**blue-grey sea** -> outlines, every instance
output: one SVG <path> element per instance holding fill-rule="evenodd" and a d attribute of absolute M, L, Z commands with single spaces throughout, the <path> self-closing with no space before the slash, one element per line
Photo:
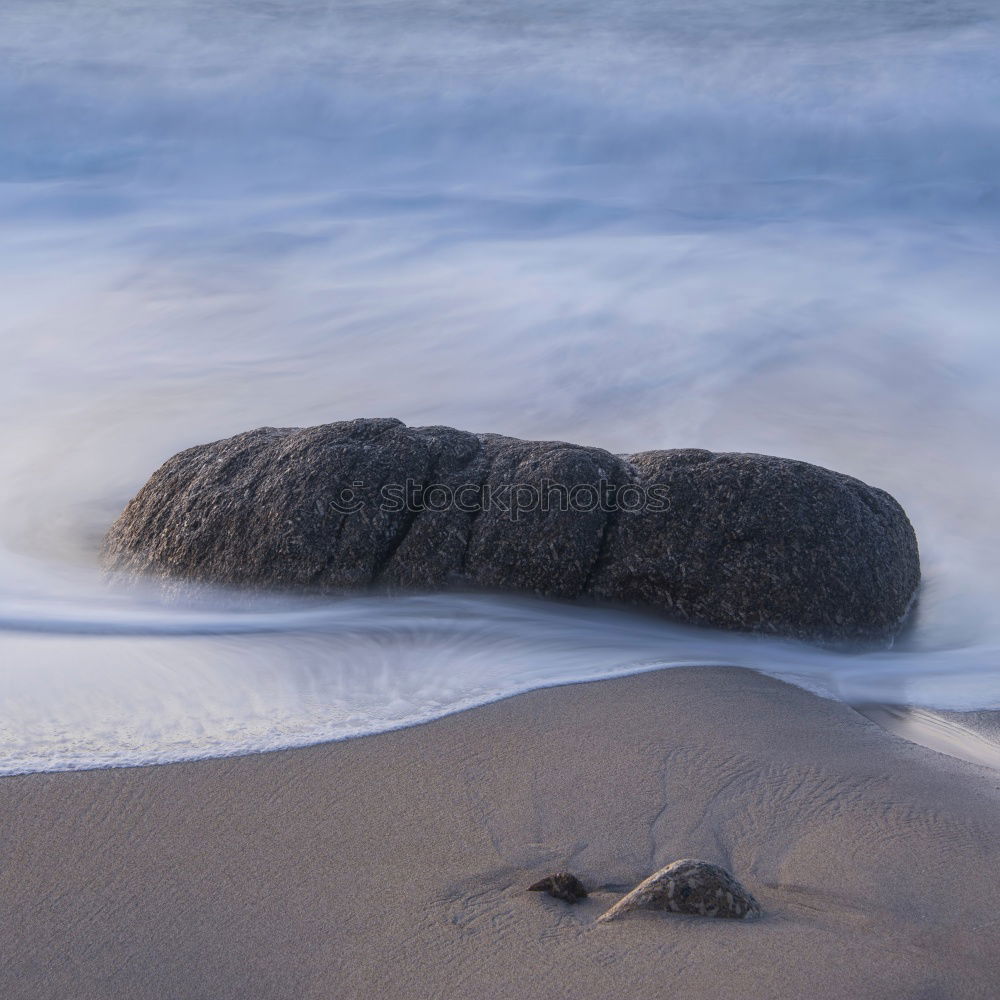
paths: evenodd
<path fill-rule="evenodd" d="M 0 29 L 0 772 L 91 767 L 254 751 L 394 728 L 536 687 L 678 664 L 745 664 L 845 700 L 954 708 L 1000 707 L 1000 8 L 991 0 L 28 0 L 2 0 Z M 103 531 L 155 467 L 176 450 L 261 425 L 305 425 L 358 416 L 395 416 L 410 422 L 598 445 L 616 452 L 683 446 L 780 454 L 826 465 L 891 491 L 909 512 L 920 541 L 925 578 L 913 627 L 890 649 L 856 655 L 677 626 L 655 619 L 515 598 L 458 595 L 264 603 L 239 611 L 213 600 L 180 609 L 102 583 L 96 558 Z"/>

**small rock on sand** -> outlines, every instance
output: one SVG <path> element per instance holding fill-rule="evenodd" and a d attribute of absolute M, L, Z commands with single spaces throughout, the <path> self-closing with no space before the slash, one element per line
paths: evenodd
<path fill-rule="evenodd" d="M 559 872 L 542 879 L 531 885 L 528 891 L 545 892 L 554 897 L 569 903 L 576 903 L 587 897 L 587 891 L 576 876 L 568 872 Z"/>
<path fill-rule="evenodd" d="M 668 865 L 646 879 L 598 918 L 598 922 L 607 922 L 638 909 L 665 910 L 682 914 L 741 919 L 758 917 L 761 912 L 760 906 L 753 896 L 724 868 L 706 861 L 694 859 L 681 859 Z"/>

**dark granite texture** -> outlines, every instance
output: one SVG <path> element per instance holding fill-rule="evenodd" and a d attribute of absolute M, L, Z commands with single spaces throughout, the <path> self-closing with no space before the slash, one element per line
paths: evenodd
<path fill-rule="evenodd" d="M 621 458 L 599 449 L 557 442 L 531 442 L 490 434 L 477 435 L 442 427 L 410 428 L 393 419 L 360 419 L 301 429 L 263 428 L 180 452 L 158 469 L 110 529 L 105 544 L 104 565 L 116 579 L 155 578 L 174 591 L 197 584 L 324 593 L 458 589 L 524 592 L 560 598 L 582 597 L 654 609 L 691 623 L 816 640 L 881 641 L 896 632 L 915 594 L 920 574 L 916 538 L 904 511 L 890 495 L 853 478 L 799 461 L 760 455 L 683 450 L 652 451 Z M 551 492 L 549 509 L 508 510 L 513 485 L 538 488 L 546 481 L 590 490 L 576 497 L 576 508 L 587 508 L 603 483 L 606 501 L 595 509 L 560 509 L 560 494 Z M 417 485 L 471 486 L 462 496 L 465 509 L 397 509 L 407 480 Z M 607 493 L 630 486 L 625 507 L 644 497 L 640 508 L 608 510 Z M 475 487 L 502 492 L 485 511 Z M 424 496 L 428 508 L 447 497 L 440 489 Z"/>

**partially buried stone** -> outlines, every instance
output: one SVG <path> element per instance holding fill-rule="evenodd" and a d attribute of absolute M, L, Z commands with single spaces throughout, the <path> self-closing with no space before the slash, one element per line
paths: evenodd
<path fill-rule="evenodd" d="M 639 909 L 664 910 L 683 914 L 740 919 L 757 917 L 762 912 L 759 903 L 730 873 L 720 866 L 698 859 L 681 859 L 668 865 L 646 879 L 598 918 L 598 922 L 607 922 Z"/>
<path fill-rule="evenodd" d="M 531 885 L 528 891 L 545 892 L 554 897 L 571 904 L 576 903 L 587 897 L 587 891 L 577 877 L 568 872 L 559 872 L 542 879 Z"/>

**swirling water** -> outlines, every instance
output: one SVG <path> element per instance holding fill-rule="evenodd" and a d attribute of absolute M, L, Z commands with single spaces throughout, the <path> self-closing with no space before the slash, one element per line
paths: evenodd
<path fill-rule="evenodd" d="M 1000 282 L 1000 15 L 989 0 L 740 0 L 503 1 L 415 0 L 6 0 L 0 11 L 0 418 L 0 772 L 178 759 L 286 746 L 404 725 L 534 687 L 673 664 L 728 663 L 752 666 L 848 700 L 962 709 L 1000 706 L 1000 534 L 996 529 L 1000 424 Z M 777 453 L 828 465 L 891 491 L 909 511 L 921 542 L 925 579 L 913 627 L 888 651 L 851 655 L 670 625 L 636 616 L 519 599 L 452 595 L 322 602 L 273 600 L 235 611 L 222 599 L 183 609 L 106 588 L 95 566 L 100 535 L 152 469 L 177 449 L 253 427 L 315 423 L 365 415 L 593 444 L 620 452 L 675 445 Z"/>

